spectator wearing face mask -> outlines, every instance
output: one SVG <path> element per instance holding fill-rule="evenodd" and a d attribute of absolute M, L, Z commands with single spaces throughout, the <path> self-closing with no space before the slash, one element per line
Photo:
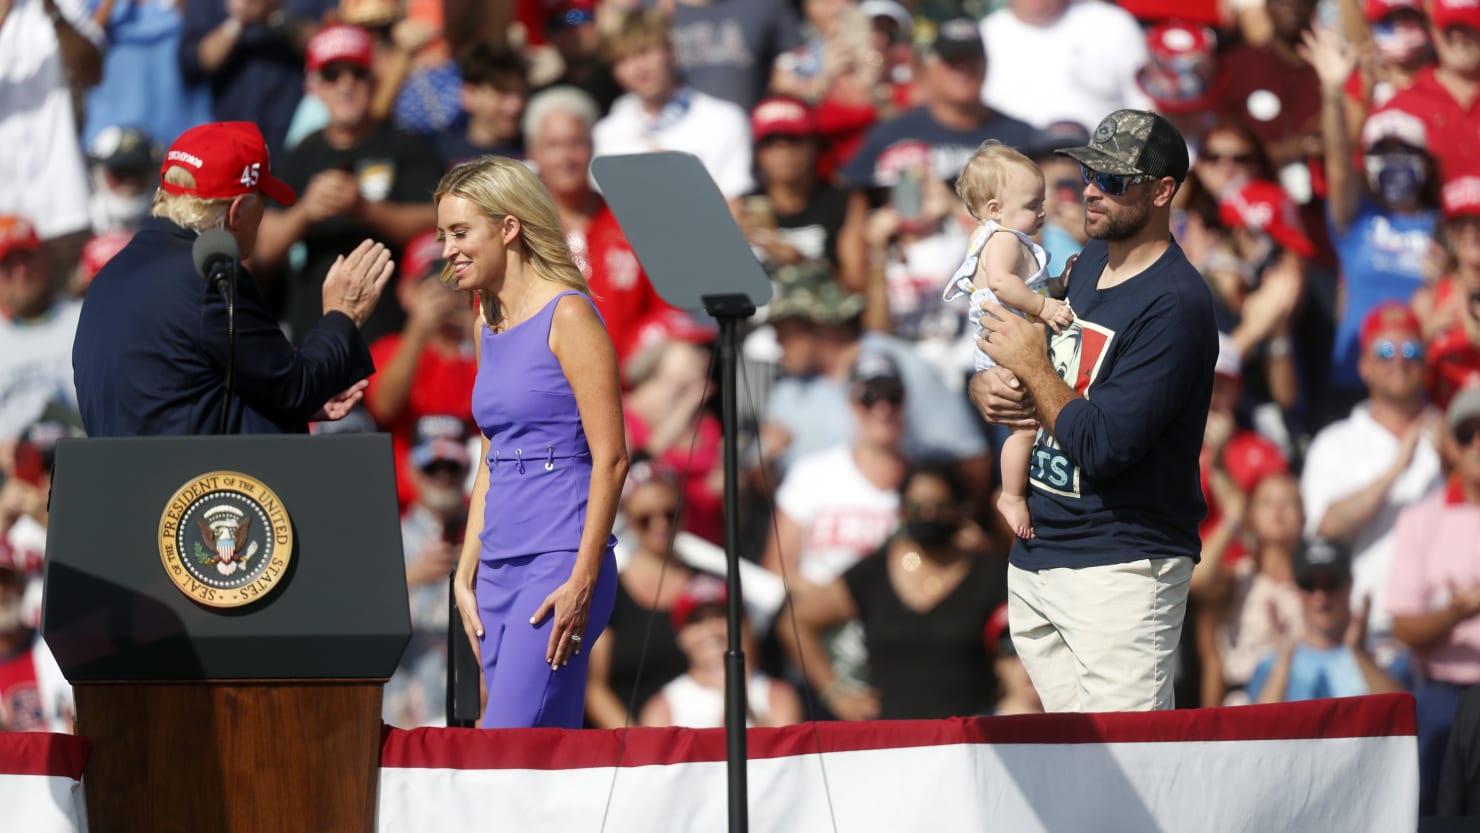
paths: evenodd
<path fill-rule="evenodd" d="M 139 128 L 110 126 L 102 129 L 88 147 L 92 189 L 89 207 L 93 232 L 97 234 L 119 230 L 130 232 L 136 231 L 148 213 L 158 182 L 159 165 L 163 155 L 162 149 Z"/>
<path fill-rule="evenodd" d="M 1328 402 L 1335 408 L 1349 407 L 1365 395 L 1357 371 L 1357 330 L 1365 315 L 1384 301 L 1407 301 L 1426 281 L 1422 265 L 1437 223 L 1438 187 L 1430 155 L 1431 138 L 1423 121 L 1399 109 L 1383 110 L 1368 118 L 1361 132 L 1361 168 L 1355 163 L 1346 128 L 1344 85 L 1355 67 L 1355 52 L 1341 44 L 1334 32 L 1307 32 L 1303 49 L 1318 73 L 1323 87 L 1322 109 L 1328 213 L 1343 272 L 1345 297 L 1334 340 Z"/>

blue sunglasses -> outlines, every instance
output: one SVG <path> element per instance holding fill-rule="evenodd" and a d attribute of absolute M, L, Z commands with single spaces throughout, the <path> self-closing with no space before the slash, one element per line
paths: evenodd
<path fill-rule="evenodd" d="M 1117 196 L 1122 194 L 1130 187 L 1144 182 L 1155 181 L 1157 177 L 1146 175 L 1122 175 L 1096 171 L 1081 163 L 1080 167 L 1081 179 L 1085 185 L 1093 184 L 1103 193 L 1110 196 Z"/>
<path fill-rule="evenodd" d="M 1424 354 L 1424 349 L 1422 343 L 1414 340 L 1405 340 L 1400 343 L 1396 343 L 1389 339 L 1382 339 L 1373 343 L 1373 354 L 1376 358 L 1386 361 L 1392 360 L 1399 355 L 1400 351 L 1403 359 L 1410 362 L 1420 360 Z"/>

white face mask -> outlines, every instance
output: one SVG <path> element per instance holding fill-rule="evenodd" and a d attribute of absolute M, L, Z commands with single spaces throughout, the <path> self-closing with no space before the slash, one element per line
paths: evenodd
<path fill-rule="evenodd" d="M 135 232 L 147 215 L 153 199 L 153 193 L 147 189 L 132 195 L 108 189 L 102 171 L 95 171 L 93 179 L 93 193 L 90 204 L 92 221 L 96 232 L 118 229 Z"/>

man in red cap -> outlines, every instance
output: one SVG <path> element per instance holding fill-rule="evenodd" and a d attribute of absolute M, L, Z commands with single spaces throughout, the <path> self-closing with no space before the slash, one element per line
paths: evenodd
<path fill-rule="evenodd" d="M 14 438 L 54 400 L 68 408 L 75 408 L 76 398 L 70 361 L 71 344 L 77 327 L 79 306 L 76 301 L 58 297 L 37 232 L 28 218 L 0 213 L 0 442 Z"/>
<path fill-rule="evenodd" d="M 201 125 L 182 134 L 166 153 L 151 214 L 133 240 L 97 274 L 84 301 L 72 354 L 81 414 L 89 436 L 122 436 L 213 433 L 217 430 L 228 360 L 227 306 L 220 294 L 197 273 L 191 250 L 201 231 L 224 228 L 242 252 L 251 253 L 267 197 L 290 206 L 296 201 L 293 189 L 272 174 L 264 136 L 253 123 L 229 122 Z M 387 249 L 366 239 L 351 254 L 336 261 L 322 287 L 323 317 L 304 333 L 296 349 L 283 335 L 251 273 L 239 268 L 235 291 L 235 365 L 225 429 L 228 434 L 305 432 L 310 419 L 339 419 L 363 396 L 363 380 L 375 370 L 359 328 L 366 322 L 394 268 Z"/>
<path fill-rule="evenodd" d="M 321 288 L 336 258 L 348 254 L 361 239 L 370 238 L 395 251 L 435 224 L 435 209 L 429 199 L 443 171 L 439 158 L 426 143 L 372 118 L 373 72 L 373 37 L 358 26 L 335 25 L 324 28 L 309 41 L 306 61 L 308 90 L 326 107 L 330 118 L 324 129 L 307 137 L 280 160 L 282 180 L 303 196 L 296 205 L 268 209 L 262 223 L 262 235 L 252 259 L 256 269 L 282 268 L 273 296 L 274 307 L 292 339 L 301 338 L 325 311 L 318 302 Z M 401 329 L 406 315 L 393 297 L 379 306 L 364 330 L 371 340 Z M 285 265 L 288 249 L 302 241 L 307 257 L 300 267 Z"/>
<path fill-rule="evenodd" d="M 1474 106 L 1480 96 L 1480 5 L 1472 0 L 1433 0 L 1429 20 L 1433 46 L 1437 54 L 1437 65 L 1420 70 L 1407 88 L 1397 93 L 1383 109 L 1400 109 L 1421 119 L 1427 131 L 1429 151 L 1438 161 L 1440 179 L 1447 181 L 1468 169 L 1480 131 L 1480 109 Z"/>
<path fill-rule="evenodd" d="M 1438 487 L 1442 482 L 1439 457 L 1432 440 L 1434 421 L 1427 407 L 1424 389 L 1424 349 L 1419 322 L 1407 305 L 1390 301 L 1376 306 L 1365 318 L 1360 331 L 1358 371 L 1370 394 L 1366 401 L 1356 406 L 1348 418 L 1332 423 L 1316 435 L 1307 453 L 1301 480 L 1301 491 L 1306 507 L 1306 534 L 1342 543 L 1351 550 L 1354 599 L 1370 593 L 1372 600 L 1369 634 L 1377 661 L 1386 666 L 1395 658 L 1390 619 L 1386 614 L 1384 587 L 1389 563 L 1394 559 L 1393 527 L 1401 510 Z"/>

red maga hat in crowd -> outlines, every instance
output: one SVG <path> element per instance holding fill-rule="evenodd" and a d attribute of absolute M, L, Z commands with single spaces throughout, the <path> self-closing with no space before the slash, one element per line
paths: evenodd
<path fill-rule="evenodd" d="M 796 99 L 781 97 L 773 97 L 762 101 L 752 110 L 751 121 L 754 141 L 758 143 L 771 136 L 779 135 L 803 137 L 809 137 L 815 134 L 815 125 L 812 112 L 804 103 Z"/>
<path fill-rule="evenodd" d="M 306 68 L 309 73 L 316 73 L 329 63 L 346 62 L 365 70 L 370 70 L 373 62 L 373 38 L 367 29 L 357 26 L 342 24 L 326 26 L 309 40 L 306 50 Z"/>
<path fill-rule="evenodd" d="M 1421 1 L 1417 0 L 1364 0 L 1363 9 L 1366 20 L 1370 23 L 1378 22 L 1388 15 L 1404 10 L 1410 10 L 1421 15 L 1426 14 Z"/>
<path fill-rule="evenodd" d="M 1434 0 L 1431 12 L 1432 25 L 1440 31 L 1456 26 L 1464 26 L 1480 31 L 1480 3 L 1475 0 Z"/>
<path fill-rule="evenodd" d="M 161 188 L 171 194 L 193 196 L 204 199 L 228 199 L 259 191 L 282 205 L 292 206 L 297 198 L 291 187 L 271 174 L 268 149 L 260 129 L 252 122 L 216 122 L 197 126 L 180 135 L 166 152 L 161 171 Z M 167 182 L 166 173 L 172 166 L 189 170 L 196 181 L 193 188 Z"/>
<path fill-rule="evenodd" d="M 17 215 L 0 214 L 0 260 L 17 251 L 40 251 L 41 242 L 32 224 L 24 218 Z"/>
<path fill-rule="evenodd" d="M 1280 246 L 1304 257 L 1311 257 L 1315 252 L 1315 246 L 1302 230 L 1294 204 L 1278 184 L 1262 180 L 1250 180 L 1228 191 L 1220 202 L 1220 219 L 1226 226 L 1246 228 L 1266 233 Z"/>
<path fill-rule="evenodd" d="M 1480 217 L 1480 176 L 1467 175 L 1452 179 L 1444 184 L 1442 191 L 1442 206 L 1444 215 L 1447 219 L 1462 216 Z"/>
<path fill-rule="evenodd" d="M 1410 332 L 1415 335 L 1421 335 L 1422 330 L 1421 325 L 1416 315 L 1409 306 L 1397 301 L 1386 301 L 1377 305 L 1366 315 L 1361 326 L 1359 340 L 1361 348 L 1365 353 L 1378 335 L 1387 330 L 1398 330 Z"/>
<path fill-rule="evenodd" d="M 675 631 L 681 630 L 688 625 L 695 612 L 704 607 L 714 606 L 725 607 L 728 601 L 728 591 L 724 580 L 709 574 L 699 573 L 689 580 L 670 612 L 672 623 Z"/>

